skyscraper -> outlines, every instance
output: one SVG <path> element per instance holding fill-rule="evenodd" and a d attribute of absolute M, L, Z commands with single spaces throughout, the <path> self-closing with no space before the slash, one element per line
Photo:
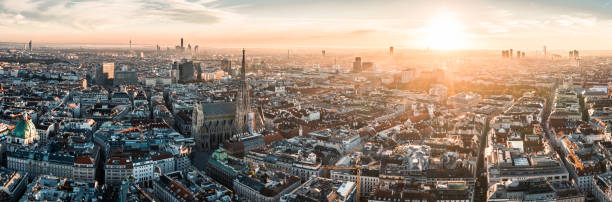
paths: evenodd
<path fill-rule="evenodd" d="M 222 61 L 222 69 L 228 73 L 229 74 L 231 74 L 231 60 L 230 60 L 226 58 L 225 57 Z"/>
<path fill-rule="evenodd" d="M 112 79 L 114 78 L 115 64 L 111 62 L 106 62 L 104 63 L 103 64 L 103 74 L 105 75 L 106 79 Z"/>
<path fill-rule="evenodd" d="M 353 63 L 353 72 L 361 72 L 362 68 L 362 64 L 361 57 L 356 57 L 354 62 Z"/>
<path fill-rule="evenodd" d="M 324 58 L 326 53 L 325 50 L 322 50 L 322 55 Z"/>
<path fill-rule="evenodd" d="M 544 44 L 543 49 L 543 53 L 545 57 L 547 54 L 547 48 Z"/>
<path fill-rule="evenodd" d="M 185 61 L 181 63 L 178 66 L 179 82 L 184 83 L 195 81 L 194 80 L 195 69 L 193 61 L 188 61 L 190 62 Z"/>
<path fill-rule="evenodd" d="M 242 61 L 240 82 L 239 86 L 241 86 L 237 95 L 236 110 L 236 116 L 235 120 L 236 124 L 236 130 L 238 134 L 248 132 L 248 119 L 249 121 L 248 115 L 250 112 L 250 100 L 247 80 L 246 77 L 246 70 L 245 57 L 246 51 L 243 49 Z"/>
<path fill-rule="evenodd" d="M 182 37 L 181 40 L 180 48 L 184 50 L 184 41 Z"/>
<path fill-rule="evenodd" d="M 395 47 L 391 46 L 389 48 L 389 55 L 392 56 L 393 56 L 394 52 L 394 48 Z"/>
<path fill-rule="evenodd" d="M 32 41 L 30 40 L 28 44 L 28 51 L 31 52 L 32 52 Z"/>

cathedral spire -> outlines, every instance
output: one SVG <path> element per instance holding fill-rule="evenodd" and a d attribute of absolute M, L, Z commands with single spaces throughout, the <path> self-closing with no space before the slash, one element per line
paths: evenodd
<path fill-rule="evenodd" d="M 244 48 L 242 51 L 242 58 L 241 75 L 241 82 L 246 82 L 246 71 L 245 58 L 246 52 Z"/>
<path fill-rule="evenodd" d="M 248 126 L 249 124 L 248 114 L 250 113 L 250 99 L 247 80 L 246 75 L 246 52 L 244 48 L 242 51 L 242 58 L 241 75 L 239 83 L 239 90 L 237 98 L 236 115 L 235 121 L 236 123 L 236 127 L 237 133 L 242 133 L 249 132 Z"/>

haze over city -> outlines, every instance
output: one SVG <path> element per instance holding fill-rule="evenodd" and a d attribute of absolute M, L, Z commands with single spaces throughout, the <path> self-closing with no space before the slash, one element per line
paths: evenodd
<path fill-rule="evenodd" d="M 612 202 L 612 4 L 612 0 L 514 0 L 510 1 L 476 0 L 449 1 L 391 0 L 0 0 L 0 202 L 58 201 L 181 202 L 372 202 L 395 201 L 461 202 L 508 201 Z"/>
<path fill-rule="evenodd" d="M 540 49 L 544 43 L 555 49 L 577 49 L 600 50 L 608 49 L 612 44 L 606 37 L 612 34 L 612 9 L 610 1 L 591 0 L 583 1 L 562 0 L 524 1 L 493 1 L 479 0 L 457 1 L 409 1 L 382 0 L 329 1 L 325 0 L 303 1 L 261 0 L 254 1 L 232 0 L 154 0 L 150 1 L 118 0 L 2 0 L 0 4 L 0 27 L 2 31 L 0 42 L 20 42 L 31 40 L 41 43 L 70 44 L 126 44 L 130 39 L 136 44 L 171 46 L 175 44 L 178 37 L 185 37 L 190 43 L 197 43 L 207 47 L 264 47 L 287 48 L 295 47 L 350 48 L 371 48 L 392 45 L 402 48 L 415 49 L 498 49 L 510 46 L 527 49 Z"/>

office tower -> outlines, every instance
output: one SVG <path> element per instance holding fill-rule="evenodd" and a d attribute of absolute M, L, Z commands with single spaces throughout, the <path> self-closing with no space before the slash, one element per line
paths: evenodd
<path fill-rule="evenodd" d="M 354 62 L 353 63 L 353 72 L 361 72 L 362 68 L 362 66 L 361 57 L 356 57 Z"/>
<path fill-rule="evenodd" d="M 194 51 L 197 55 L 199 47 L 198 45 L 197 45 L 195 45 L 194 50 Z"/>
<path fill-rule="evenodd" d="M 98 64 L 96 64 L 95 67 L 95 83 L 98 84 L 103 84 L 105 80 L 105 76 L 103 72 L 103 66 Z"/>
<path fill-rule="evenodd" d="M 246 71 L 245 56 L 246 52 L 243 48 L 242 63 L 241 68 L 240 87 L 237 98 L 236 115 L 236 130 L 238 134 L 248 132 L 248 115 L 250 112 L 250 101 L 248 85 L 246 77 Z"/>
<path fill-rule="evenodd" d="M 543 49 L 543 53 L 546 57 L 547 53 L 547 48 L 544 44 Z"/>
<path fill-rule="evenodd" d="M 182 37 L 181 40 L 180 48 L 184 50 L 184 41 Z"/>
<path fill-rule="evenodd" d="M 172 81 L 172 83 L 177 83 L 179 79 L 179 63 L 175 61 L 171 66 L 170 74 Z"/>
<path fill-rule="evenodd" d="M 579 58 L 579 51 L 575 50 L 574 51 L 574 56 L 575 58 Z"/>
<path fill-rule="evenodd" d="M 125 71 L 119 71 L 115 72 L 115 79 L 113 80 L 113 84 L 114 86 L 125 85 L 137 85 L 138 83 L 138 76 L 136 72 L 134 71 L 127 71 L 123 70 Z"/>
<path fill-rule="evenodd" d="M 132 41 L 130 39 L 129 44 L 129 48 L 131 51 L 132 47 Z"/>
<path fill-rule="evenodd" d="M 520 58 L 521 56 L 521 51 L 516 50 L 518 51 L 516 51 L 517 58 Z"/>
<path fill-rule="evenodd" d="M 579 58 L 579 51 L 575 50 L 571 50 L 570 52 L 569 50 L 569 55 L 570 59 L 574 59 Z"/>
<path fill-rule="evenodd" d="M 509 52 L 509 57 L 512 58 L 513 56 L 513 49 L 510 49 Z"/>
<path fill-rule="evenodd" d="M 31 52 L 32 52 L 32 41 L 30 40 L 28 44 L 28 51 Z"/>
<path fill-rule="evenodd" d="M 325 50 L 322 50 L 322 56 L 325 57 L 325 52 L 326 54 Z"/>
<path fill-rule="evenodd" d="M 389 48 L 389 55 L 392 56 L 393 56 L 394 52 L 394 47 L 392 46 L 390 47 Z"/>
<path fill-rule="evenodd" d="M 192 45 L 188 44 L 188 48 L 187 48 L 190 53 L 191 51 L 191 46 Z"/>
<path fill-rule="evenodd" d="M 115 64 L 111 62 L 107 62 L 103 63 L 103 74 L 104 74 L 106 79 L 114 79 Z"/>
<path fill-rule="evenodd" d="M 181 83 L 185 83 L 194 81 L 195 68 L 194 65 L 193 61 L 189 61 L 189 62 L 184 61 L 178 65 L 178 73 L 179 79 L 177 80 Z"/>
<path fill-rule="evenodd" d="M 229 74 L 231 74 L 231 60 L 230 60 L 226 58 L 225 57 L 222 61 L 222 69 Z"/>
<path fill-rule="evenodd" d="M 197 80 L 200 81 L 202 80 L 202 74 L 203 72 L 201 67 L 201 63 L 193 63 L 194 68 Z"/>
<path fill-rule="evenodd" d="M 523 59 L 525 56 L 525 52 L 521 52 L 522 55 L 521 56 Z"/>

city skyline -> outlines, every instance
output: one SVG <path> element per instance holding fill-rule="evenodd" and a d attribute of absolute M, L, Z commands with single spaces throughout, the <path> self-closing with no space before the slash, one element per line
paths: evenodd
<path fill-rule="evenodd" d="M 26 43 L 30 40 L 35 44 L 127 44 L 131 40 L 134 45 L 151 45 L 174 46 L 180 37 L 184 37 L 187 44 L 198 44 L 203 47 L 247 47 L 280 48 L 296 47 L 369 48 L 393 46 L 406 49 L 439 49 L 444 50 L 517 48 L 539 51 L 544 44 L 554 49 L 608 50 L 612 43 L 605 38 L 612 33 L 612 9 L 610 1 L 526 1 L 496 2 L 475 0 L 458 2 L 448 1 L 374 1 L 364 0 L 348 2 L 344 1 L 324 1 L 290 2 L 271 0 L 262 1 L 176 0 L 132 1 L 103 1 L 49 0 L 27 1 L 5 0 L 0 2 L 0 17 L 7 19 L 0 23 L 2 30 L 0 42 Z"/>

